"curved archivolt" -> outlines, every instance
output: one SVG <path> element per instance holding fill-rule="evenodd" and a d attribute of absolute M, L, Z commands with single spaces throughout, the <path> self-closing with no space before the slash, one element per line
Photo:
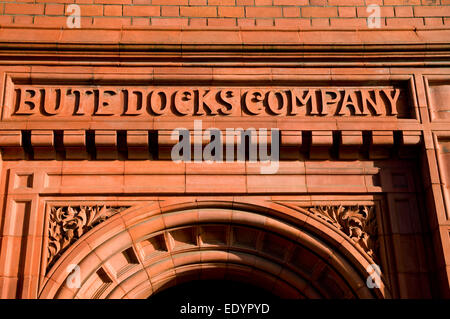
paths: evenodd
<path fill-rule="evenodd" d="M 232 279 L 253 284 L 283 298 L 377 298 L 390 297 L 382 281 L 380 289 L 368 289 L 365 279 L 370 275 L 365 271 L 373 261 L 350 238 L 304 209 L 294 209 L 271 203 L 269 207 L 252 204 L 206 202 L 200 203 L 178 204 L 161 208 L 159 204 L 125 210 L 92 229 L 71 246 L 52 267 L 45 277 L 39 298 L 147 298 L 153 294 L 166 288 L 186 281 L 202 279 Z"/>

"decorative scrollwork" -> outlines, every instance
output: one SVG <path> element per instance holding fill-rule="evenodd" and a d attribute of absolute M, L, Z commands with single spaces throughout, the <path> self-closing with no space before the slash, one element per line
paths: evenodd
<path fill-rule="evenodd" d="M 112 216 L 128 208 L 130 206 L 118 206 L 95 205 L 91 206 L 54 206 L 50 207 L 48 237 L 48 248 L 47 271 L 65 251 L 72 244 L 92 228 Z"/>
<path fill-rule="evenodd" d="M 368 254 L 372 259 L 376 259 L 376 253 L 378 249 L 377 228 L 374 206 L 359 205 L 353 206 L 319 206 L 308 209 L 317 216 L 338 228 L 348 236 Z"/>

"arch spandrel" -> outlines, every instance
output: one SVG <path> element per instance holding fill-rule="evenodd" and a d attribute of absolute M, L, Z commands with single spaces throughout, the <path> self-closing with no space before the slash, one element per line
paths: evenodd
<path fill-rule="evenodd" d="M 39 298 L 124 298 L 132 296 L 147 297 L 155 291 L 180 277 L 180 281 L 202 274 L 203 267 L 216 267 L 232 277 L 231 266 L 249 267 L 290 287 L 300 295 L 307 298 L 356 298 L 390 297 L 383 282 L 380 289 L 369 289 L 366 284 L 367 268 L 374 260 L 349 237 L 334 226 L 301 207 L 295 209 L 273 202 L 248 203 L 242 202 L 207 202 L 199 202 L 172 203 L 165 206 L 161 203 L 129 208 L 118 213 L 87 232 L 66 251 L 48 272 L 39 294 Z M 75 263 L 80 266 L 82 288 L 68 288 L 66 284 L 68 266 Z M 254 233 L 255 241 L 242 237 L 243 233 Z M 294 258 L 301 252 L 308 253 L 309 258 Z M 277 255 L 276 249 L 284 251 Z M 148 285 L 141 283 L 146 280 Z"/>

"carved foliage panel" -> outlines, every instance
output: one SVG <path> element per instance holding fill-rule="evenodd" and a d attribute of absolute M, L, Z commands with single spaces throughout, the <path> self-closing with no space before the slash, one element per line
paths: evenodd
<path fill-rule="evenodd" d="M 69 247 L 91 229 L 114 215 L 130 207 L 128 206 L 115 206 L 99 205 L 85 206 L 82 205 L 78 206 L 52 206 L 49 208 L 48 241 L 47 272 L 51 267 Z"/>

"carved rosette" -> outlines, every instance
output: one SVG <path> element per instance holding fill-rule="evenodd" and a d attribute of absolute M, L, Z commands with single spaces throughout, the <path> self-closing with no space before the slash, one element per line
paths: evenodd
<path fill-rule="evenodd" d="M 130 206 L 118 206 L 95 205 L 91 206 L 52 206 L 50 209 L 48 235 L 48 248 L 47 271 L 67 249 L 71 245 L 76 241 L 84 234 L 97 225 L 114 215 L 128 208 Z"/>
<path fill-rule="evenodd" d="M 374 206 L 361 205 L 349 206 L 341 206 L 319 206 L 308 209 L 312 213 L 336 227 L 347 235 L 371 257 L 375 262 L 378 249 L 377 230 L 376 218 Z"/>

